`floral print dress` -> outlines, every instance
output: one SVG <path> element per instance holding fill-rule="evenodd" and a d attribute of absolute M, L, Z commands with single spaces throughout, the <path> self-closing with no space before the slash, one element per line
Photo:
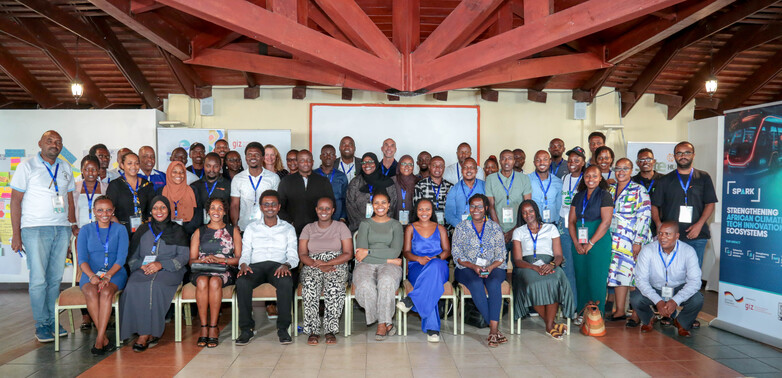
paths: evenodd
<path fill-rule="evenodd" d="M 210 255 L 220 258 L 234 258 L 233 227 L 229 226 L 215 230 L 203 225 L 200 229 L 200 241 L 199 254 L 198 258 L 202 259 Z M 199 276 L 218 276 L 222 278 L 223 286 L 233 285 L 235 283 L 236 273 L 233 266 L 229 266 L 226 272 L 221 273 L 207 272 L 199 272 L 192 275 L 192 282 L 195 284 Z"/>

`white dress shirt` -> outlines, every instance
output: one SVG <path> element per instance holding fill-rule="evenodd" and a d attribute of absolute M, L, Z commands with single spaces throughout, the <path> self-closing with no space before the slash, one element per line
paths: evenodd
<path fill-rule="evenodd" d="M 701 288 L 701 271 L 696 253 L 692 247 L 685 243 L 678 241 L 673 251 L 669 254 L 661 252 L 666 264 L 670 263 L 667 269 L 668 286 L 674 288 L 684 284 L 686 285 L 671 298 L 679 305 L 687 300 Z M 635 278 L 636 286 L 642 294 L 656 304 L 663 299 L 655 290 L 661 290 L 666 283 L 665 266 L 660 255 L 659 241 L 655 241 L 642 247 L 635 269 Z"/>
<path fill-rule="evenodd" d="M 289 263 L 292 268 L 297 267 L 299 263 L 298 250 L 298 240 L 293 226 L 289 223 L 277 217 L 277 224 L 271 227 L 267 226 L 262 219 L 253 222 L 248 225 L 242 238 L 242 254 L 239 261 L 240 265 L 244 263 L 248 265 L 255 263 L 267 261 L 274 261 L 281 264 Z"/>
<path fill-rule="evenodd" d="M 446 180 L 452 183 L 458 183 L 462 178 L 462 168 L 458 162 L 451 165 L 447 166 L 442 177 Z M 477 169 L 476 178 L 480 180 L 485 180 L 485 176 L 483 170 L 479 164 Z"/>
<path fill-rule="evenodd" d="M 238 224 L 240 230 L 245 231 L 248 226 L 252 221 L 253 215 L 260 219 L 262 218 L 259 207 L 260 197 L 263 192 L 270 189 L 276 190 L 280 182 L 279 176 L 275 173 L 269 170 L 264 169 L 259 176 L 252 178 L 252 181 L 258 185 L 257 190 L 253 189 L 253 185 L 250 181 L 250 171 L 247 169 L 236 174 L 231 182 L 231 197 L 240 197 L 240 210 Z M 257 183 L 260 179 L 260 184 Z"/>

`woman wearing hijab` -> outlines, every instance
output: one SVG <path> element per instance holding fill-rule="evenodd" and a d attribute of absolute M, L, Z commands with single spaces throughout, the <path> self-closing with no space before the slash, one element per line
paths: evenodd
<path fill-rule="evenodd" d="M 131 239 L 127 264 L 131 272 L 121 299 L 121 339 L 126 339 L 137 333 L 139 337 L 133 345 L 133 351 L 142 352 L 151 345 L 155 345 L 164 331 L 166 313 L 177 290 L 183 279 L 189 257 L 188 238 L 183 228 L 170 220 L 170 202 L 166 197 L 158 195 L 151 200 L 151 220 L 142 224 Z"/>
<path fill-rule="evenodd" d="M 392 179 L 396 188 L 397 205 L 395 210 L 391 214 L 392 218 L 399 220 L 402 225 L 407 225 L 413 209 L 413 197 L 415 186 L 419 179 L 413 174 L 414 166 L 414 159 L 409 155 L 403 155 L 399 161 L 396 174 Z"/>
<path fill-rule="evenodd" d="M 395 209 L 397 205 L 397 191 L 394 187 L 394 183 L 391 178 L 385 176 L 377 168 L 380 163 L 377 157 L 374 153 L 369 152 L 364 154 L 359 163 L 361 167 L 356 176 L 349 182 L 346 198 L 346 203 L 348 214 L 350 231 L 353 232 L 357 231 L 360 223 L 365 219 L 372 217 L 373 213 L 372 202 L 374 194 L 381 191 L 387 193 L 390 203 L 389 209 Z"/>
<path fill-rule="evenodd" d="M 173 207 L 170 212 L 172 221 L 184 227 L 185 232 L 190 235 L 203 225 L 203 212 L 198 206 L 193 190 L 187 183 L 187 173 L 184 163 L 177 161 L 169 163 L 166 174 L 167 179 L 166 184 L 158 193 L 167 198 Z"/>

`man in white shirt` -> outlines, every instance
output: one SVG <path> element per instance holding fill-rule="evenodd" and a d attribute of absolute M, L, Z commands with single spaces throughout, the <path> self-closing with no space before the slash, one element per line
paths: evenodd
<path fill-rule="evenodd" d="M 469 157 L 471 157 L 471 146 L 465 142 L 459 145 L 457 149 L 457 163 L 455 163 L 446 167 L 443 177 L 448 182 L 456 184 L 462 179 L 461 175 L 463 162 Z M 476 175 L 476 179 L 485 180 L 485 176 L 483 170 L 479 169 Z"/>
<path fill-rule="evenodd" d="M 263 213 L 263 218 L 250 223 L 244 233 L 242 240 L 242 254 L 239 262 L 240 266 L 236 286 L 239 314 L 239 327 L 242 333 L 236 341 L 236 345 L 247 345 L 254 336 L 255 323 L 252 313 L 252 293 L 255 288 L 265 283 L 269 283 L 276 288 L 277 306 L 279 306 L 279 313 L 276 324 L 280 344 L 289 344 L 293 342 L 287 330 L 291 323 L 291 307 L 294 285 L 291 268 L 299 265 L 298 242 L 294 227 L 277 216 L 280 209 L 279 194 L 274 190 L 266 190 L 260 196 L 260 208 Z"/>
<path fill-rule="evenodd" d="M 249 224 L 262 218 L 259 203 L 261 193 L 270 189 L 277 190 L 280 180 L 279 176 L 275 173 L 268 170 L 264 170 L 263 165 L 264 149 L 263 145 L 257 142 L 249 142 L 245 149 L 245 158 L 249 168 L 240 172 L 235 175 L 231 182 L 231 207 L 230 214 L 232 223 L 238 226 L 243 232 Z"/>
<path fill-rule="evenodd" d="M 679 241 L 679 224 L 673 221 L 667 221 L 662 223 L 658 231 L 658 240 L 644 246 L 639 254 L 635 269 L 635 279 L 637 290 L 631 292 L 630 302 L 642 321 L 641 332 L 650 332 L 653 328 L 654 312 L 652 308 L 653 305 L 661 316 L 674 318 L 673 324 L 678 328 L 678 336 L 691 337 L 690 330 L 703 304 L 703 296 L 699 291 L 701 284 L 701 271 L 695 250 L 687 244 Z M 676 314 L 678 306 L 684 309 Z"/>
<path fill-rule="evenodd" d="M 22 251 L 26 252 L 29 271 L 29 294 L 35 327 L 35 337 L 41 342 L 50 342 L 54 340 L 54 332 L 59 332 L 59 336 L 67 336 L 67 332 L 57 321 L 58 315 L 53 308 L 59 295 L 66 255 L 71 234 L 77 230 L 73 198 L 70 193 L 76 189 L 71 167 L 66 161 L 58 158 L 63 147 L 62 138 L 56 131 L 50 130 L 43 134 L 39 142 L 40 152 L 22 162 L 17 168 L 10 183 L 12 189 L 11 200 L 12 250 L 22 256 Z"/>
<path fill-rule="evenodd" d="M 339 146 L 340 157 L 335 164 L 338 170 L 342 171 L 347 177 L 348 184 L 356 175 L 355 147 L 355 143 L 352 137 L 346 136 L 341 139 Z"/>

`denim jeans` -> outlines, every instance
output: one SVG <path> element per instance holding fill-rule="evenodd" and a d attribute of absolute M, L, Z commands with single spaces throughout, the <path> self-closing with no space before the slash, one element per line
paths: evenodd
<path fill-rule="evenodd" d="M 703 269 L 703 262 L 705 250 L 705 247 L 709 239 L 684 239 L 680 238 L 679 240 L 687 244 L 692 247 L 695 251 L 698 258 L 698 265 L 700 269 Z"/>
<path fill-rule="evenodd" d="M 29 293 L 33 317 L 36 327 L 57 325 L 55 311 L 54 306 L 60 292 L 60 286 L 63 275 L 66 255 L 71 233 L 70 226 L 41 226 L 39 227 L 29 227 L 21 229 L 21 238 L 27 254 L 27 267 L 29 271 Z"/>

